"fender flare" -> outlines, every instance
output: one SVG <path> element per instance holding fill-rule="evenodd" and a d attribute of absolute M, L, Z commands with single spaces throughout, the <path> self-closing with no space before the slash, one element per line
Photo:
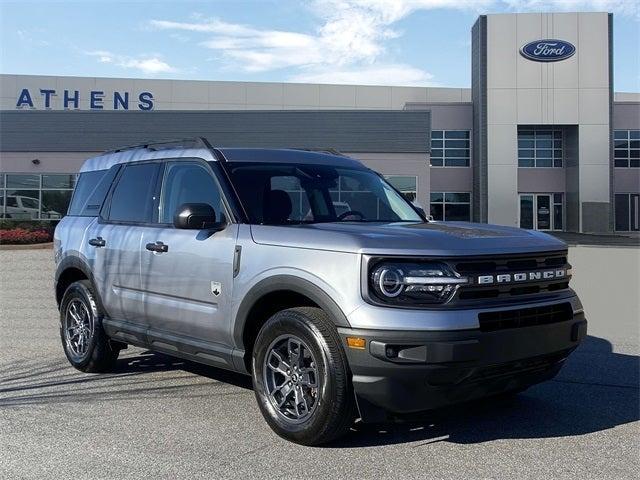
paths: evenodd
<path fill-rule="evenodd" d="M 258 300 L 267 294 L 282 290 L 291 291 L 306 296 L 315 303 L 322 309 L 329 314 L 336 326 L 348 328 L 351 328 L 345 314 L 333 299 L 322 289 L 313 283 L 305 279 L 291 275 L 281 274 L 261 280 L 257 283 L 245 294 L 236 314 L 235 319 L 233 333 L 235 344 L 244 349 L 243 335 L 246 323 L 249 313 Z"/>
<path fill-rule="evenodd" d="M 57 285 L 62 274 L 68 269 L 73 268 L 82 272 L 94 286 L 94 294 L 99 307 L 101 311 L 106 313 L 103 302 L 97 289 L 95 280 L 91 269 L 87 263 L 77 256 L 66 256 L 57 266 L 54 277 L 54 294 L 59 307 L 57 292 Z"/>

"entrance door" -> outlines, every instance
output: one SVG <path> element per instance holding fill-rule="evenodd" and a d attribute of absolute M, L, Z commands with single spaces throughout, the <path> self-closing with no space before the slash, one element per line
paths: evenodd
<path fill-rule="evenodd" d="M 541 230 L 552 230 L 551 217 L 551 195 L 545 194 L 537 194 L 536 197 L 536 229 Z"/>
<path fill-rule="evenodd" d="M 562 194 L 538 194 L 526 193 L 520 195 L 519 222 L 520 228 L 542 230 L 562 230 L 562 211 L 563 207 Z"/>
<path fill-rule="evenodd" d="M 615 231 L 640 231 L 640 194 L 625 194 L 615 194 Z"/>

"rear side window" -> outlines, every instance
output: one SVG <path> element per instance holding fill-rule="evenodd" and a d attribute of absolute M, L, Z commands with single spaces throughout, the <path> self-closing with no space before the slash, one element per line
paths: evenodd
<path fill-rule="evenodd" d="M 155 193 L 157 178 L 160 167 L 159 163 L 147 163 L 145 164 L 134 164 L 126 166 L 113 191 L 108 217 L 109 221 L 133 223 L 150 223 L 154 221 L 153 214 L 156 202 Z"/>
<path fill-rule="evenodd" d="M 82 173 L 79 176 L 68 211 L 68 215 L 79 216 L 97 217 L 109 189 L 119 169 L 119 164 L 108 170 L 100 170 Z"/>

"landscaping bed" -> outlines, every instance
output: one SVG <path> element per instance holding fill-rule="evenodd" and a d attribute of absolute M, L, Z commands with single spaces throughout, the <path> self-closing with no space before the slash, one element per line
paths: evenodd
<path fill-rule="evenodd" d="M 15 222 L 14 221 L 0 221 L 0 245 L 33 245 L 46 244 L 52 242 L 55 224 L 48 222 Z"/>

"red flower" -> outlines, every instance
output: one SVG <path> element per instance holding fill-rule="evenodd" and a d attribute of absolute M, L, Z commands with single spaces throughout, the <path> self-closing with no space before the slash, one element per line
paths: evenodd
<path fill-rule="evenodd" d="M 42 229 L 38 230 L 29 230 L 22 228 L 16 228 L 8 230 L 0 230 L 0 244 L 30 244 L 50 242 L 52 240 L 51 235 L 48 231 Z"/>

